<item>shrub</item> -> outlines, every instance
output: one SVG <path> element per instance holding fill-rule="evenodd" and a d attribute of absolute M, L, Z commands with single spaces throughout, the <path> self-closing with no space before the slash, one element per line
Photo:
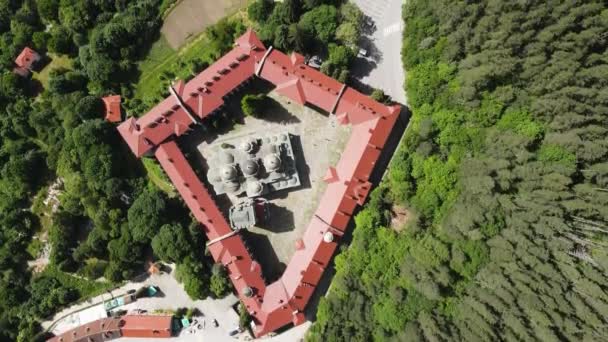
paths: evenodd
<path fill-rule="evenodd" d="M 241 103 L 241 108 L 243 112 L 246 116 L 260 117 L 263 113 L 262 114 L 263 107 L 266 101 L 267 97 L 265 94 L 256 94 L 258 95 L 247 94 L 242 98 Z"/>

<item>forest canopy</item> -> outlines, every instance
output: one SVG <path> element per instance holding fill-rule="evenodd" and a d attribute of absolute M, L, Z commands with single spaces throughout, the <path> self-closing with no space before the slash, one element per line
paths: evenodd
<path fill-rule="evenodd" d="M 405 35 L 402 55 L 407 75 L 406 90 L 413 115 L 407 133 L 391 165 L 388 178 L 372 194 L 370 202 L 357 217 L 353 240 L 349 248 L 335 259 L 337 272 L 329 295 L 322 299 L 308 341 L 398 341 L 597 340 L 607 335 L 608 289 L 606 285 L 608 226 L 607 130 L 605 123 L 608 116 L 608 57 L 607 50 L 608 12 L 604 1 L 537 1 L 515 2 L 492 0 L 478 2 L 409 0 L 404 7 Z M 407 212 L 407 223 L 400 227 L 398 213 Z"/>

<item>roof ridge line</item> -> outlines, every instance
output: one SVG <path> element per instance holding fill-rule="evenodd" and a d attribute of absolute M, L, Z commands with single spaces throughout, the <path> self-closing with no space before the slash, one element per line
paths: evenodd
<path fill-rule="evenodd" d="M 273 50 L 273 46 L 270 46 L 262 58 L 258 67 L 255 72 L 255 75 L 259 77 L 260 77 L 261 72 L 266 60 L 269 55 Z"/>
<path fill-rule="evenodd" d="M 194 124 L 198 124 L 196 120 L 190 111 L 186 106 L 181 97 L 173 87 L 173 85 L 169 85 L 169 90 L 170 92 L 176 100 L 178 104 L 185 112 Z"/>
<path fill-rule="evenodd" d="M 336 110 L 341 99 L 348 86 L 345 84 L 344 83 L 338 95 L 337 96 L 334 104 L 331 111 L 330 110 L 330 114 L 335 115 L 335 110 Z"/>

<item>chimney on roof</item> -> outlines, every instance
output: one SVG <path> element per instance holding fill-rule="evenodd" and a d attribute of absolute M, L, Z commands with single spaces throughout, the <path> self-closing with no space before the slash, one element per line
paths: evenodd
<path fill-rule="evenodd" d="M 336 167 L 329 167 L 323 179 L 327 184 L 333 183 L 339 180 L 339 177 L 335 168 Z"/>
<path fill-rule="evenodd" d="M 305 60 L 304 56 L 301 55 L 295 52 L 291 52 L 293 53 L 290 55 L 290 59 L 293 66 L 304 64 Z"/>
<path fill-rule="evenodd" d="M 295 245 L 296 250 L 303 250 L 305 247 L 304 241 L 301 238 L 296 240 Z"/>

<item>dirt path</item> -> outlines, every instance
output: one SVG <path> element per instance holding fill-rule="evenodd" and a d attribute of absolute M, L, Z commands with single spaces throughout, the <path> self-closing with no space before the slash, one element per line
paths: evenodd
<path fill-rule="evenodd" d="M 183 0 L 174 7 L 165 19 L 161 32 L 165 37 L 172 48 L 176 50 L 182 46 L 189 38 L 195 36 L 209 26 L 215 23 L 224 17 L 239 10 L 246 5 L 247 0 Z"/>

